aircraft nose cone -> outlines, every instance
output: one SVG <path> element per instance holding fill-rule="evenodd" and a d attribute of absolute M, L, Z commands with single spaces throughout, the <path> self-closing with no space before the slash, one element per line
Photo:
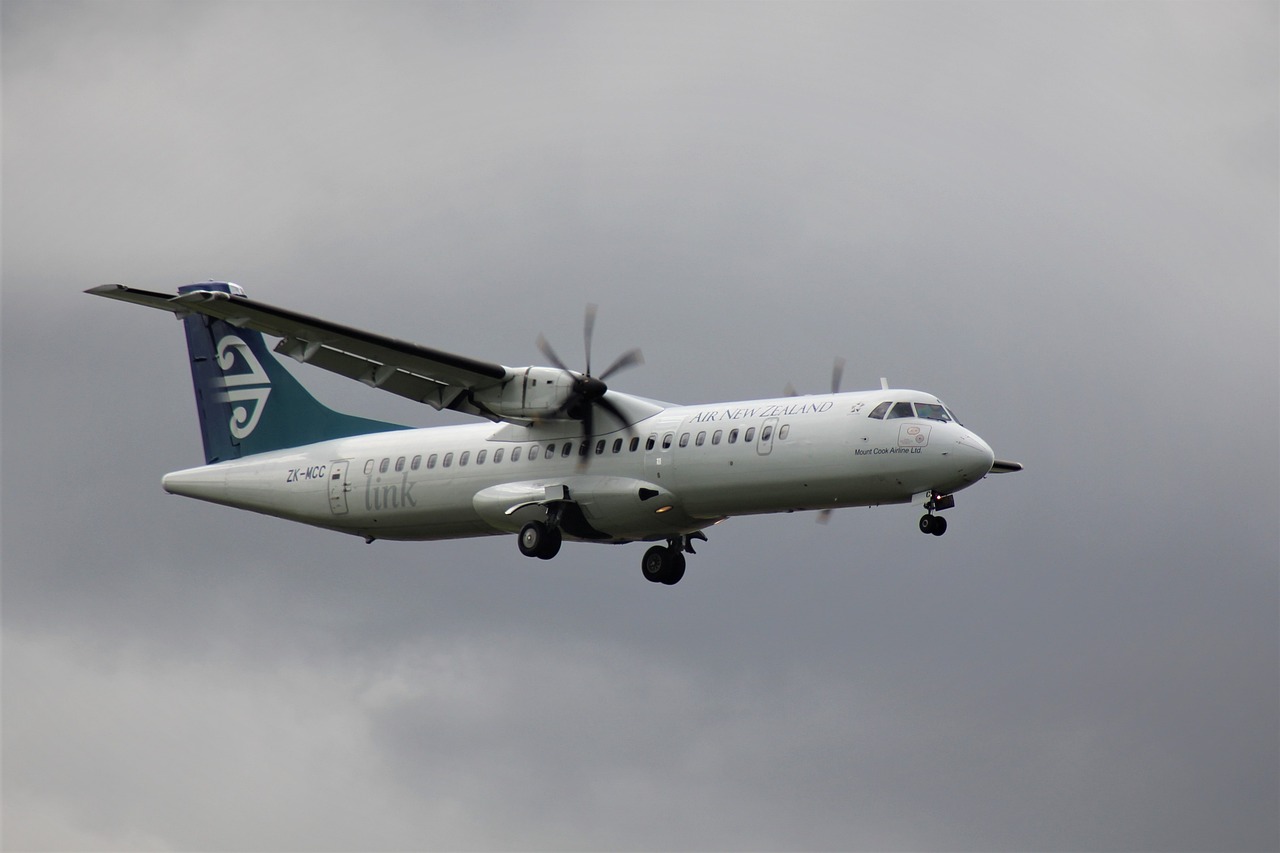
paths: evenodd
<path fill-rule="evenodd" d="M 985 476 L 991 469 L 995 459 L 993 450 L 987 443 L 973 433 L 966 433 L 956 441 L 956 454 L 960 463 L 961 469 L 966 478 L 975 481 Z"/>

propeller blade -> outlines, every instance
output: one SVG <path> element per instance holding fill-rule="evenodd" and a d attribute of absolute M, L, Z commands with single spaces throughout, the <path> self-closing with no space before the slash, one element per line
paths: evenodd
<path fill-rule="evenodd" d="M 595 323 L 598 306 L 593 303 L 588 303 L 585 310 L 584 319 L 584 344 L 586 359 L 586 375 L 591 375 L 591 354 Z"/>
<path fill-rule="evenodd" d="M 638 365 L 643 364 L 643 357 L 641 351 L 637 348 L 629 351 L 618 357 L 612 365 L 597 377 L 602 381 L 622 370 Z"/>
<path fill-rule="evenodd" d="M 584 435 L 584 438 L 591 439 L 594 434 L 594 419 L 595 402 L 586 402 L 582 415 L 581 421 Z"/>
<path fill-rule="evenodd" d="M 599 406 L 623 425 L 628 434 L 634 433 L 634 425 L 629 423 L 624 413 L 610 400 L 606 397 L 602 397 L 593 404 Z"/>
<path fill-rule="evenodd" d="M 816 523 L 824 525 L 828 524 L 834 511 L 833 509 L 828 508 L 819 511 L 816 518 Z"/>
<path fill-rule="evenodd" d="M 550 344 L 544 336 L 540 334 L 537 341 L 537 345 L 539 349 L 548 360 L 556 367 L 567 372 L 571 372 L 568 368 L 552 348 Z"/>
<path fill-rule="evenodd" d="M 833 394 L 839 393 L 841 383 L 846 360 L 841 357 L 837 357 L 833 364 L 831 389 Z"/>
<path fill-rule="evenodd" d="M 799 393 L 793 385 L 789 381 L 784 388 L 783 391 L 784 396 L 791 397 L 795 397 L 800 396 Z"/>

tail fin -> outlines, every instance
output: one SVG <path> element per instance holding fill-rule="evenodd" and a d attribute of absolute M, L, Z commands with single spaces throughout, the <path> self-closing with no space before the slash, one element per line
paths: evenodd
<path fill-rule="evenodd" d="M 207 464 L 347 436 L 403 429 L 404 426 L 337 413 L 318 402 L 271 354 L 261 333 L 193 312 L 183 318 L 199 417 Z M 179 287 L 179 294 L 197 290 L 244 294 L 237 285 L 226 283 L 207 283 Z"/>

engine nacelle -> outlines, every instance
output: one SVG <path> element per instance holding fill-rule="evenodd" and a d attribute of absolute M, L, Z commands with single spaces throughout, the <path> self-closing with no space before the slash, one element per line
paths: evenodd
<path fill-rule="evenodd" d="M 527 367 L 518 369 L 500 386 L 475 392 L 473 399 L 476 403 L 483 406 L 504 419 L 535 421 L 555 418 L 566 419 L 575 417 L 576 413 L 562 411 L 573 395 L 576 377 L 567 371 L 552 367 Z"/>

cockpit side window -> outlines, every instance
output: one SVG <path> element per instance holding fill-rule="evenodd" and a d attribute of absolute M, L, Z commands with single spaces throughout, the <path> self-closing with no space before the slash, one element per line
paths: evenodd
<path fill-rule="evenodd" d="M 896 402 L 893 406 L 888 416 L 890 419 L 901 418 L 909 418 L 914 416 L 911 402 Z"/>
<path fill-rule="evenodd" d="M 885 416 L 892 404 L 891 402 L 883 402 L 878 405 L 869 413 L 868 418 L 884 419 Z"/>
<path fill-rule="evenodd" d="M 915 405 L 918 416 L 922 418 L 946 422 L 952 420 L 943 405 L 938 404 L 916 403 Z"/>

